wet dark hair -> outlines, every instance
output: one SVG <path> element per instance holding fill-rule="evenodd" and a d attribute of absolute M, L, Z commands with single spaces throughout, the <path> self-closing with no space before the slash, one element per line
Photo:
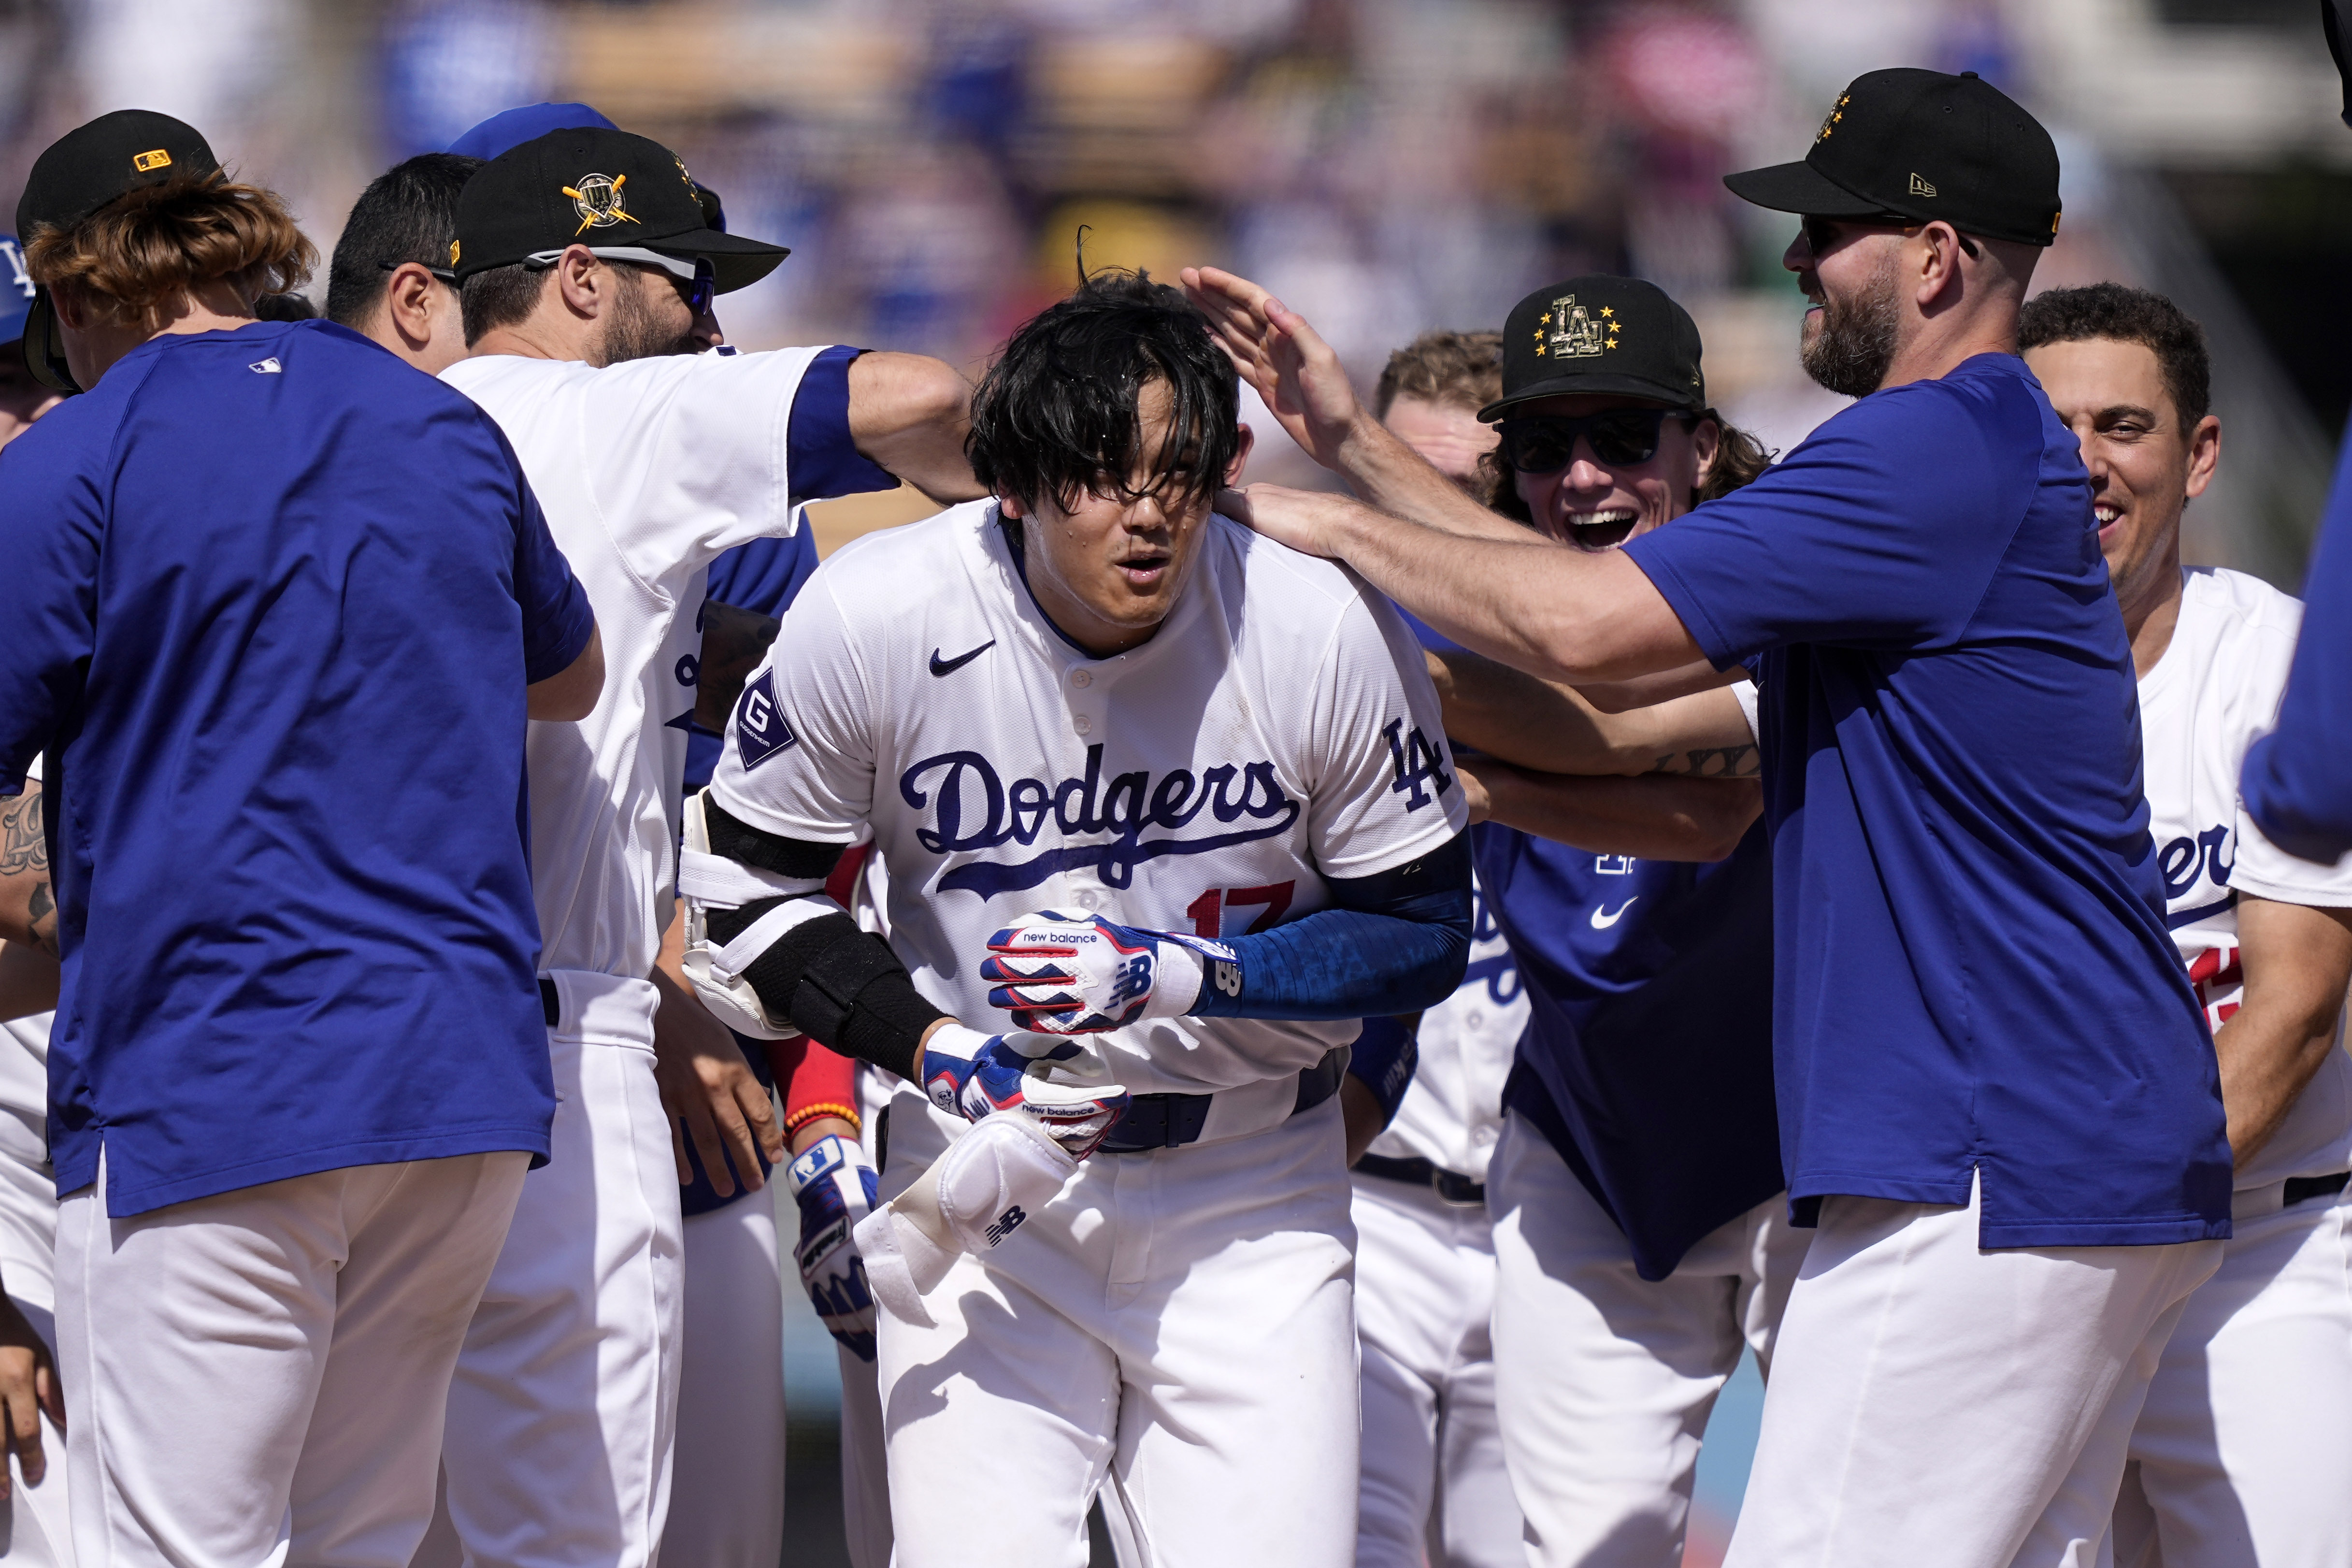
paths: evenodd
<path fill-rule="evenodd" d="M 2021 309 L 2018 331 L 2020 353 L 2053 342 L 2103 339 L 2136 343 L 2149 349 L 2158 360 L 2166 390 L 2179 416 L 2184 438 L 2210 411 L 2210 359 L 2201 326 L 2167 298 L 2151 291 L 2111 282 L 2101 282 L 2086 286 L 2049 289 L 2029 300 Z"/>
<path fill-rule="evenodd" d="M 1238 373 L 1213 339 L 1207 319 L 1174 288 L 1152 282 L 1146 272 L 1104 269 L 1087 276 L 1073 295 L 1041 312 L 1017 330 L 974 394 L 966 451 L 980 483 L 1032 509 L 1047 498 L 1067 511 L 1087 493 L 1129 499 L 1160 489 L 1172 510 L 1217 491 L 1239 447 Z M 1143 453 L 1139 407 L 1144 387 L 1156 380 L 1168 385 L 1172 401 L 1168 434 L 1157 453 Z M 1129 483 L 1140 458 L 1152 477 L 1141 491 Z"/>
<path fill-rule="evenodd" d="M 414 263 L 432 268 L 447 268 L 460 192 L 483 160 L 451 153 L 432 153 L 416 155 L 391 168 L 370 184 L 351 210 L 330 262 L 326 312 L 330 320 L 355 330 L 364 329 L 380 307 L 390 270 L 384 264 Z"/>
<path fill-rule="evenodd" d="M 1702 420 L 1716 423 L 1719 433 L 1717 454 L 1705 479 L 1694 488 L 1687 503 L 1691 508 L 1729 494 L 1759 478 L 1769 467 L 1775 454 L 1752 434 L 1727 424 L 1713 408 L 1695 413 L 1676 411 L 1668 416 L 1681 416 L 1694 426 Z M 1502 459 L 1499 448 L 1488 452 L 1480 458 L 1479 474 L 1487 486 L 1486 502 L 1491 510 L 1517 521 L 1532 525 L 1532 513 L 1517 491 L 1515 474 Z"/>

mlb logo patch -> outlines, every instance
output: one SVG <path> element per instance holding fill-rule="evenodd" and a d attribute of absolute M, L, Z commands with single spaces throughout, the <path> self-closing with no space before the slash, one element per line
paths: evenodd
<path fill-rule="evenodd" d="M 764 670 L 747 686 L 739 699 L 735 715 L 739 753 L 746 772 L 796 743 L 796 738 L 782 714 L 775 697 L 773 671 Z"/>

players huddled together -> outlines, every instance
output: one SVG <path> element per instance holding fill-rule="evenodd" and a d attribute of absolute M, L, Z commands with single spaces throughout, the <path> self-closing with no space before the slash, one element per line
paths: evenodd
<path fill-rule="evenodd" d="M 1736 195 L 1794 217 L 1803 368 L 1853 404 L 1777 455 L 1714 407 L 1692 315 L 1651 282 L 1588 274 L 1398 349 L 1368 404 L 1306 318 L 1241 277 L 1095 271 L 1014 332 L 975 387 L 941 360 L 834 345 L 739 353 L 717 304 L 782 264 L 669 150 L 574 103 L 514 109 L 372 183 L 341 228 L 317 321 L 299 304 L 319 258 L 284 205 L 167 115 L 117 110 L 61 137 L 32 167 L 2 255 L 0 721 L 0 1421 L 9 1455 L 0 1560 L 53 1568 L 761 1568 L 784 1560 L 783 1253 L 839 1347 L 845 1534 L 856 1568 L 1076 1568 L 1096 1517 L 1123 1566 L 1675 1568 L 1710 1410 L 1746 1350 L 1766 1378 L 1761 1438 L 1727 1562 L 1768 1564 L 2352 1566 L 2352 1066 L 2340 1036 L 2352 952 L 2345 635 L 2252 576 L 2181 563 L 2180 520 L 2221 460 L 2203 333 L 2168 300 L 2115 283 L 2031 292 L 2060 220 L 2058 152 L 2030 114 L 1974 75 L 1888 68 L 1848 87 L 1801 161 L 1730 176 Z M 904 485 L 941 510 L 816 559 L 806 504 Z M 1345 492 L 1247 486 L 1243 386 Z M 2315 588 L 2352 573 L 2336 526 Z"/>

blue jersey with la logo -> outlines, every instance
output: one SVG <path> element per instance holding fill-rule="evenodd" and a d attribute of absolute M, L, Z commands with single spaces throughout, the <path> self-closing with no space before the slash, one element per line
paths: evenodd
<path fill-rule="evenodd" d="M 541 948 L 524 837 L 525 683 L 558 674 L 582 652 L 594 626 L 587 598 L 555 545 L 513 450 L 479 407 L 355 334 L 315 321 L 161 338 L 140 346 L 0 454 L 0 523 L 11 545 L 0 611 L 16 641 L 0 679 L 0 773 L 10 789 L 46 746 L 66 977 L 50 1049 L 52 1153 L 61 1191 L 93 1180 L 102 1140 L 113 1215 L 340 1166 L 507 1150 L 545 1154 L 554 1096 L 535 970 Z"/>
<path fill-rule="evenodd" d="M 1030 597 L 1021 556 L 990 501 L 856 541 L 824 563 L 794 603 L 765 665 L 748 683 L 710 791 L 724 811 L 765 831 L 804 841 L 847 843 L 869 822 L 888 878 L 888 936 L 926 996 L 969 1023 L 997 1018 L 976 971 L 992 933 L 1041 909 L 1099 914 L 1126 925 L 1226 938 L 1262 932 L 1333 905 L 1331 884 L 1397 871 L 1448 846 L 1466 819 L 1420 652 L 1395 611 L 1342 568 L 1290 552 L 1219 517 L 1207 521 L 1193 577 L 1153 637 L 1124 654 L 1097 658 L 1063 638 Z M 1297 1074 L 1356 1037 L 1358 1022 L 1183 1016 L 1089 1037 L 1134 1092 L 1261 1091 L 1286 1113 Z"/>

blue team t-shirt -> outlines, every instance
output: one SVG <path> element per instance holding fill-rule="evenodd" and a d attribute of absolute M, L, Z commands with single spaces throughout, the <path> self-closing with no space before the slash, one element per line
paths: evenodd
<path fill-rule="evenodd" d="M 2274 845 L 2304 858 L 2330 864 L 2352 849 L 2352 439 L 2345 440 L 2305 588 L 2305 606 L 2291 670 L 2274 731 L 2252 743 L 2242 765 L 2242 794 L 2248 813 Z"/>
<path fill-rule="evenodd" d="M 65 980 L 49 1051 L 51 1150 L 60 1192 L 92 1182 L 104 1142 L 110 1211 L 119 1216 L 283 1178 L 357 1164 L 520 1149 L 544 1159 L 553 1103 L 524 824 L 525 684 L 563 670 L 586 646 L 594 620 L 499 427 L 466 397 L 343 328 L 310 321 L 151 340 L 0 453 L 0 616 L 14 642 L 0 676 L 0 788 L 12 792 L 44 749 Z"/>
<path fill-rule="evenodd" d="M 1749 659 L 1759 674 L 1766 811 L 1774 846 L 1776 1070 L 1784 1163 L 1800 1221 L 1829 1193 L 1961 1205 L 1979 1177 L 1985 1246 L 2152 1244 L 2228 1236 L 2231 1175 L 2212 1046 L 2168 933 L 2147 824 L 2134 665 L 2098 545 L 2079 447 L 2018 357 L 1984 353 L 1947 375 L 1876 393 L 1838 415 L 1757 481 L 1625 546 L 1717 668 Z"/>

